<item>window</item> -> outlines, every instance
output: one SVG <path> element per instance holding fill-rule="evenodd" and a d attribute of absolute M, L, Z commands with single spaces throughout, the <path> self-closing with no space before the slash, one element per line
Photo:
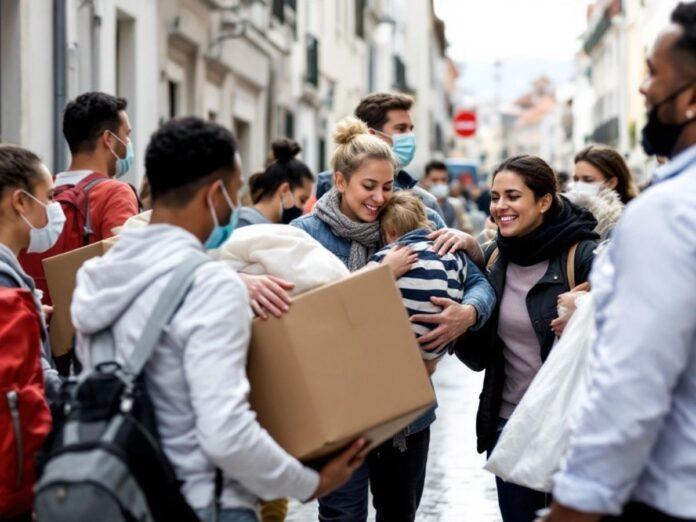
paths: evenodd
<path fill-rule="evenodd" d="M 365 35 L 365 20 L 366 0 L 355 0 L 355 35 L 359 38 L 364 39 Z"/>
<path fill-rule="evenodd" d="M 326 140 L 322 137 L 318 139 L 318 150 L 317 165 L 318 171 L 323 171 L 326 167 Z"/>
<path fill-rule="evenodd" d="M 368 84 L 367 88 L 368 92 L 374 92 L 376 89 L 376 69 L 377 63 L 376 50 L 374 46 L 370 44 L 368 52 Z"/>
<path fill-rule="evenodd" d="M 179 101 L 180 87 L 178 83 L 169 79 L 168 84 L 168 94 L 169 108 L 168 115 L 170 119 L 176 117 L 179 113 Z"/>
<path fill-rule="evenodd" d="M 408 89 L 406 78 L 406 66 L 400 56 L 394 55 L 393 59 L 394 63 L 394 88 L 400 91 L 407 91 Z"/>
<path fill-rule="evenodd" d="M 273 0 L 272 5 L 272 14 L 281 24 L 285 22 L 285 0 Z"/>
<path fill-rule="evenodd" d="M 285 111 L 284 131 L 284 135 L 289 138 L 294 138 L 295 128 L 294 130 L 295 125 L 294 120 L 294 114 L 289 111 Z"/>
<path fill-rule="evenodd" d="M 306 51 L 307 55 L 306 62 L 306 82 L 318 88 L 319 82 L 319 66 L 318 62 L 319 52 L 319 41 L 313 36 L 308 34 L 306 37 Z"/>
<path fill-rule="evenodd" d="M 116 33 L 116 94 L 127 99 L 129 103 L 129 114 L 134 117 L 136 112 L 134 109 L 136 102 L 135 75 L 136 53 L 135 28 L 135 19 L 119 11 L 117 14 Z"/>
<path fill-rule="evenodd" d="M 439 123 L 435 123 L 434 128 L 434 149 L 440 152 L 444 152 L 444 138 L 442 128 Z"/>

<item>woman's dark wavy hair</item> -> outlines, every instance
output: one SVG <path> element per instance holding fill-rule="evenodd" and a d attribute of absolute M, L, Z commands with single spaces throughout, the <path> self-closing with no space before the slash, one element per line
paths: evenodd
<path fill-rule="evenodd" d="M 552 197 L 552 203 L 549 214 L 553 216 L 557 215 L 560 211 L 562 204 L 558 194 L 558 185 L 557 178 L 552 168 L 542 159 L 536 156 L 526 155 L 517 155 L 509 158 L 503 161 L 495 170 L 493 174 L 493 180 L 500 172 L 507 171 L 514 172 L 522 178 L 524 183 L 534 194 L 536 201 L 549 193 Z"/>

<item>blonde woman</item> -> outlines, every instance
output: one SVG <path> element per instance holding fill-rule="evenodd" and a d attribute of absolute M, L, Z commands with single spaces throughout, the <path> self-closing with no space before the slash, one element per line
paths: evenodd
<path fill-rule="evenodd" d="M 339 258 L 352 272 L 363 268 L 381 245 L 380 216 L 393 195 L 394 173 L 398 163 L 389 144 L 370 133 L 363 122 L 350 116 L 339 123 L 334 134 L 337 147 L 331 162 L 335 182 L 333 188 L 319 199 L 312 214 L 297 219 L 290 224 L 303 229 Z M 429 425 L 435 420 L 434 408 L 408 428 L 404 434 L 386 442 L 371 452 L 367 460 L 353 475 L 347 484 L 319 501 L 319 520 L 324 521 L 334 520 L 361 522 L 367 520 L 368 485 L 372 492 L 378 520 L 395 520 L 407 522 L 414 520 L 423 490 L 430 435 Z M 418 259 L 409 247 L 391 249 L 384 257 L 381 263 L 390 265 L 396 278 L 407 272 Z M 448 304 L 462 332 L 477 321 L 477 311 L 469 312 L 472 308 L 453 301 Z M 438 339 L 445 327 L 433 329 Z M 466 288 L 467 295 L 475 294 L 477 289 Z"/>

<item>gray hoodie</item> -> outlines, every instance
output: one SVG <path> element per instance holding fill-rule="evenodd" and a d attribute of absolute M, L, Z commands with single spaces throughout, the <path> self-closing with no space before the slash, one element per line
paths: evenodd
<path fill-rule="evenodd" d="M 318 474 L 302 465 L 283 450 L 257 422 L 248 402 L 249 384 L 246 374 L 247 353 L 251 329 L 251 313 L 246 290 L 236 273 L 222 262 L 208 262 L 197 270 L 192 287 L 157 346 L 145 370 L 146 386 L 153 401 L 163 448 L 183 483 L 182 490 L 191 506 L 197 509 L 208 507 L 213 500 L 215 467 L 224 470 L 225 484 L 221 500 L 223 508 L 256 508 L 258 497 L 267 499 L 288 496 L 306 500 L 314 493 L 318 484 Z M 177 266 L 191 253 L 203 250 L 200 241 L 182 228 L 166 225 L 150 225 L 143 228 L 124 230 L 118 242 L 105 256 L 88 261 L 79 272 L 71 310 L 72 318 L 78 334 L 77 352 L 86 367 L 91 367 L 86 338 L 112 324 L 118 360 L 122 360 L 130 354 L 160 294 Z"/>

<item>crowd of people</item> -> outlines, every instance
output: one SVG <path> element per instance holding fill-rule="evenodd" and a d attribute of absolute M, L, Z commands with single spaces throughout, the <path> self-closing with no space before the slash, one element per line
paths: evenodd
<path fill-rule="evenodd" d="M 366 522 L 370 491 L 378 521 L 414 521 L 423 492 L 435 407 L 375 449 L 362 437 L 315 470 L 288 455 L 259 424 L 250 405 L 246 365 L 253 317 L 281 316 L 291 308 L 293 282 L 274 275 L 243 275 L 204 254 L 234 241 L 234 230 L 261 225 L 289 225 L 311 237 L 353 273 L 381 263 L 389 266 L 399 289 L 429 376 L 447 354 L 454 354 L 470 368 L 485 373 L 476 422 L 478 452 L 492 454 L 530 386 L 570 324 L 580 297 L 590 295 L 596 304 L 591 386 L 551 491 L 541 491 L 496 478 L 498 501 L 503 521 L 696 520 L 696 142 L 696 2 L 680 3 L 655 43 L 642 89 L 649 111 L 642 146 L 665 163 L 640 195 L 622 156 L 607 145 L 591 144 L 577 154 L 572 179 L 565 185 L 544 159 L 524 154 L 505 159 L 492 173 L 488 187 L 464 184 L 439 160 L 430 161 L 418 182 L 406 170 L 416 153 L 411 98 L 401 93 L 373 93 L 361 100 L 354 113 L 336 124 L 331 169 L 316 176 L 300 158 L 301 147 L 288 137 L 274 141 L 266 168 L 245 179 L 235 137 L 224 126 L 192 117 L 169 120 L 152 135 L 144 157 L 145 181 L 139 192 L 120 179 L 135 164 L 126 100 L 99 92 L 84 93 L 64 107 L 63 132 L 73 158 L 67 171 L 53 175 L 34 152 L 9 144 L 0 144 L 0 384 L 0 459 L 0 521 L 67 520 L 55 513 L 105 513 L 104 498 L 87 485 L 97 479 L 69 470 L 85 488 L 78 502 L 66 502 L 65 484 L 51 497 L 45 484 L 82 435 L 68 396 L 78 382 L 85 405 L 106 392 L 104 349 L 124 368 L 140 368 L 138 372 L 111 371 L 130 394 L 119 410 L 128 414 L 134 402 L 154 416 L 151 439 L 164 460 L 161 489 L 151 493 L 169 501 L 122 499 L 119 509 L 155 520 L 175 508 L 177 520 L 282 521 L 288 512 L 287 498 L 319 502 L 319 521 Z M 79 271 L 70 311 L 76 334 L 74 349 L 59 358 L 52 355 L 48 327 L 53 307 L 41 260 L 117 235 L 119 239 L 106 255 L 87 261 Z M 121 426 L 107 429 L 92 418 L 91 431 L 103 429 L 102 443 L 127 445 Z M 92 464 L 95 469 L 113 468 L 112 456 Z"/>

